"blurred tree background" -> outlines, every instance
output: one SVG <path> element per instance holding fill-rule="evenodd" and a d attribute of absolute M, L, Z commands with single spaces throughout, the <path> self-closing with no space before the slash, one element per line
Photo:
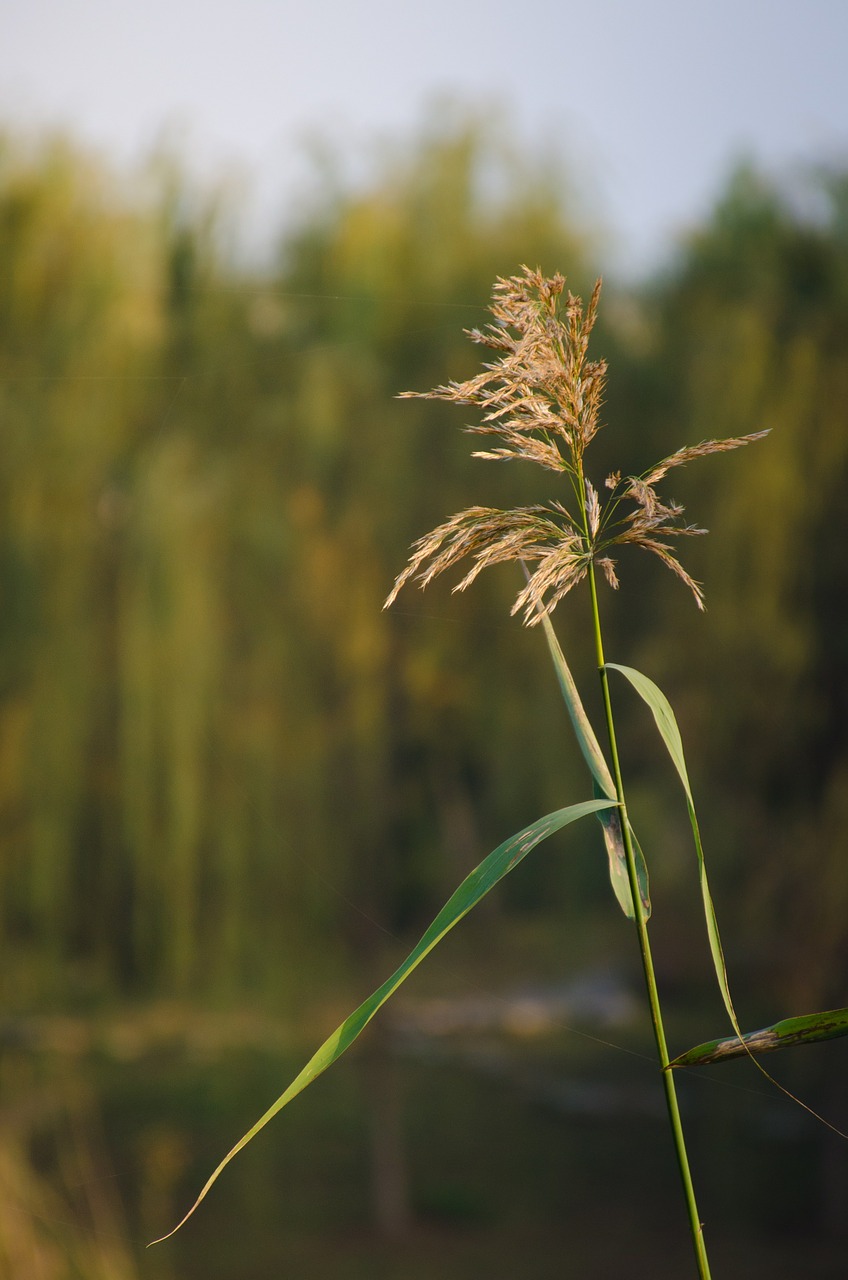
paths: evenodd
<path fill-rule="evenodd" d="M 348 897 L 393 930 L 417 924 L 450 883 L 479 859 L 480 844 L 562 794 L 561 761 L 505 748 L 522 720 L 524 740 L 557 737 L 557 715 L 526 716 L 526 692 L 544 669 L 544 654 L 502 615 L 512 584 L 475 593 L 460 614 L 434 596 L 423 613 L 380 608 L 411 540 L 480 485 L 454 420 L 395 396 L 474 367 L 461 327 L 481 321 L 495 274 L 511 271 L 524 246 L 551 268 L 563 260 L 585 281 L 583 240 L 565 224 L 555 183 L 497 147 L 482 128 L 472 125 L 426 135 L 413 159 L 388 156 L 370 191 L 328 195 L 282 240 L 277 269 L 259 281 L 238 270 L 219 249 L 214 208 L 200 207 L 168 164 L 155 208 L 127 210 L 69 149 L 56 146 L 25 161 L 7 144 L 3 188 L 3 383 L 5 432 L 3 799 L 4 936 L 43 994 L 76 980 L 115 992 L 286 990 L 285 974 L 343 946 L 370 945 L 374 922 L 350 920 Z M 489 493 L 509 503 L 512 476 L 494 476 Z"/>
<path fill-rule="evenodd" d="M 517 583 L 510 568 L 485 575 L 465 597 L 407 591 L 389 613 L 380 606 L 415 537 L 467 504 L 512 505 L 545 497 L 544 477 L 476 460 L 451 408 L 394 397 L 472 373 L 480 356 L 461 330 L 483 322 L 493 280 L 526 262 L 566 273 L 575 292 L 590 288 L 603 254 L 582 223 L 569 182 L 548 157 L 528 157 L 484 122 L 444 117 L 381 159 L 368 181 L 349 188 L 334 174 L 286 219 L 274 267 L 248 270 L 225 249 L 228 210 L 193 190 L 174 161 L 161 162 L 134 193 L 69 143 L 0 142 L 0 929 L 4 1012 L 83 1010 L 154 998 L 257 1004 L 287 1015 L 363 992 L 481 855 L 536 816 L 589 794 L 541 637 L 507 616 Z M 706 584 L 708 615 L 700 616 L 683 588 L 637 556 L 622 565 L 622 591 L 605 597 L 612 657 L 651 673 L 677 706 L 707 829 L 719 910 L 736 985 L 765 1018 L 845 1003 L 848 907 L 848 663 L 848 175 L 812 170 L 788 189 L 746 166 L 735 172 L 709 223 L 690 236 L 662 275 L 637 288 L 606 286 L 595 347 L 611 364 L 599 465 L 637 471 L 684 443 L 772 427 L 767 442 L 674 477 L 690 517 L 713 532 L 687 547 L 689 568 Z M 709 983 L 706 946 L 690 947 L 699 920 L 694 873 L 677 798 L 655 795 L 656 754 L 638 708 L 626 708 L 625 751 L 655 884 L 657 948 L 669 980 Z M 504 932 L 581 930 L 616 908 L 606 888 L 601 843 L 590 829 L 527 866 L 490 909 Z M 583 602 L 575 595 L 558 612 L 559 637 L 593 699 Z"/>

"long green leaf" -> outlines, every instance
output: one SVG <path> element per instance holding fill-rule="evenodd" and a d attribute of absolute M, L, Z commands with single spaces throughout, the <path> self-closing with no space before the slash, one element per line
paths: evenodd
<path fill-rule="evenodd" d="M 674 1059 L 669 1065 L 674 1068 L 708 1064 L 726 1061 L 737 1057 L 763 1054 L 798 1045 L 817 1042 L 848 1035 L 848 1007 L 825 1012 L 789 1018 L 745 1035 L 713 1040 L 699 1045 Z"/>
<path fill-rule="evenodd" d="M 781 1092 L 838 1135 L 848 1140 L 847 1135 L 775 1080 L 757 1059 L 757 1053 L 763 1051 L 750 1045 L 741 1030 L 730 993 L 725 962 L 713 903 L 708 883 L 702 843 L 683 751 L 682 740 L 673 710 L 662 691 L 646 676 L 634 669 L 616 664 L 606 664 L 609 669 L 618 671 L 627 678 L 652 711 L 655 721 L 684 787 L 698 860 L 701 889 L 707 930 L 716 977 L 730 1022 L 736 1035 L 729 1040 L 739 1053 L 749 1057 L 760 1072 Z M 778 1042 L 766 1035 L 766 1041 L 771 1048 L 783 1047 L 783 1043 L 802 1043 L 804 1040 Z M 832 1031 L 815 1037 L 822 1039 L 844 1032 Z M 830 1015 L 810 1015 L 826 1017 Z"/>
<path fill-rule="evenodd" d="M 541 620 L 561 690 L 581 752 L 602 795 L 615 800 L 615 787 L 610 770 L 581 700 L 574 680 L 549 617 L 544 614 Z"/>
<path fill-rule="evenodd" d="M 617 671 L 627 679 L 650 709 L 685 791 L 689 816 L 698 860 L 700 885 L 710 949 L 717 981 L 731 1023 L 738 1036 L 741 1035 L 729 988 L 726 966 L 714 907 L 708 881 L 701 837 L 683 750 L 682 739 L 672 707 L 663 693 L 655 683 L 639 671 L 623 665 L 607 663 L 607 669 Z"/>
<path fill-rule="evenodd" d="M 666 696 L 652 680 L 637 670 L 627 666 L 611 663 L 606 663 L 607 670 L 616 670 L 627 678 L 651 710 L 660 733 L 682 782 L 688 800 L 693 803 L 692 793 L 685 761 L 681 736 L 673 710 Z"/>
<path fill-rule="evenodd" d="M 592 776 L 596 796 L 615 800 L 615 786 L 607 763 L 581 700 L 573 677 L 548 616 L 543 615 L 541 620 L 557 677 L 578 744 Z M 629 919 L 635 918 L 618 808 L 598 814 L 608 858 L 610 882 L 622 910 Z M 651 910 L 647 867 L 640 847 L 631 826 L 636 854 L 637 874 L 645 916 L 649 918 Z"/>
<path fill-rule="evenodd" d="M 441 940 L 498 882 L 510 872 L 540 843 L 558 830 L 589 814 L 610 808 L 615 802 L 608 799 L 596 799 L 567 807 L 541 818 L 500 845 L 465 879 L 447 902 L 411 953 L 390 978 L 346 1019 L 324 1043 L 283 1093 L 252 1127 L 233 1147 L 215 1169 L 186 1215 L 162 1240 L 169 1238 L 190 1218 L 226 1166 L 259 1132 L 264 1126 L 347 1050 L 382 1006 L 424 958 Z"/>

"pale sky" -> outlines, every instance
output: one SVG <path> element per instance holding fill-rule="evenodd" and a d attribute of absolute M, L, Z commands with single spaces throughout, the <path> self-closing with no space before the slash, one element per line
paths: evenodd
<path fill-rule="evenodd" d="M 638 272 L 663 258 L 683 231 L 706 214 L 735 158 L 748 155 L 779 174 L 818 160 L 848 163 L 848 0 L 580 0 L 127 0 L 0 0 L 0 126 L 28 132 L 58 124 L 123 161 L 143 156 L 166 126 L 178 132 L 199 173 L 234 167 L 250 180 L 254 205 L 279 224 L 305 136 L 325 132 L 353 155 L 380 136 L 408 137 L 434 94 L 448 93 L 475 106 L 502 100 L 519 136 L 533 146 L 558 141 L 571 163 L 577 185 L 613 236 L 621 269 Z"/>

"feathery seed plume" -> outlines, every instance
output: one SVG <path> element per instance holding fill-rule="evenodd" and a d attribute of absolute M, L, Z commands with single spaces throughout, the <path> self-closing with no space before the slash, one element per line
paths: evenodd
<path fill-rule="evenodd" d="M 482 409 L 482 420 L 466 429 L 474 434 L 494 436 L 500 444 L 472 455 L 486 459 L 525 459 L 564 476 L 569 482 L 571 507 L 560 501 L 506 511 L 476 506 L 459 513 L 413 544 L 411 559 L 397 579 L 384 607 L 390 606 L 406 581 L 417 577 L 421 587 L 468 555 L 474 564 L 453 590 L 464 590 L 487 565 L 514 559 L 537 564 L 511 610 L 523 611 L 525 624 L 536 625 L 597 563 L 611 587 L 618 588 L 615 562 L 607 553 L 613 545 L 637 545 L 654 554 L 690 588 L 699 607 L 703 609 L 703 591 L 676 558 L 666 539 L 703 534 L 705 530 L 682 523 L 683 507 L 660 498 L 654 487 L 671 469 L 711 454 L 734 449 L 764 436 L 766 431 L 681 448 L 639 476 L 608 475 L 604 484 L 610 496 L 603 502 L 584 472 L 584 454 L 598 430 L 607 364 L 587 359 L 588 342 L 596 317 L 602 281 L 597 281 L 587 307 L 568 290 L 563 275 L 548 277 L 525 266 L 520 275 L 496 280 L 490 310 L 495 323 L 466 332 L 472 340 L 500 354 L 467 382 L 451 382 L 425 393 L 407 392 L 402 396 L 445 400 Z"/>

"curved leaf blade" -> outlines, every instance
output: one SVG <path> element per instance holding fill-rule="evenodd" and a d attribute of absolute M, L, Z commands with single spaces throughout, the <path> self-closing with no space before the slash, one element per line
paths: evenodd
<path fill-rule="evenodd" d="M 593 779 L 593 789 L 596 796 L 615 800 L 615 785 L 609 768 L 579 695 L 576 685 L 549 617 L 543 614 L 541 621 L 561 691 L 579 747 Z M 631 920 L 635 917 L 620 822 L 617 810 L 598 813 L 609 864 L 609 878 L 617 900 L 626 917 Z M 640 847 L 635 840 L 637 873 L 645 918 L 649 918 L 651 913 L 647 867 Z"/>
<path fill-rule="evenodd" d="M 699 876 L 707 933 L 716 977 L 725 1007 L 735 1032 L 742 1037 L 730 993 L 726 967 L 715 910 L 708 881 L 702 842 L 683 750 L 682 739 L 673 710 L 665 695 L 653 681 L 637 670 L 620 664 L 606 663 L 607 669 L 617 671 L 627 679 L 650 709 L 660 734 L 682 783 L 686 795 L 688 811 L 698 860 Z"/>
<path fill-rule="evenodd" d="M 667 698 L 655 683 L 642 673 L 632 667 L 606 662 L 606 669 L 617 671 L 626 677 L 648 706 L 654 717 L 658 729 L 681 780 L 688 800 L 693 803 L 692 793 L 685 761 L 682 739 L 674 712 Z"/>
<path fill-rule="evenodd" d="M 601 826 L 608 859 L 608 871 L 611 885 L 621 909 L 628 919 L 634 919 L 633 903 L 619 813 L 617 807 L 599 812 L 597 816 Z M 651 916 L 651 908 L 647 867 L 641 847 L 631 825 L 630 830 L 635 855 L 638 884 L 645 920 Z"/>
<path fill-rule="evenodd" d="M 633 828 L 632 824 L 628 823 L 635 857 L 637 877 L 643 909 L 643 916 L 646 921 L 651 917 L 651 905 L 649 893 L 649 885 L 647 865 L 640 843 Z M 626 856 L 622 839 L 620 833 L 620 823 L 619 826 L 619 840 L 621 844 L 621 856 L 626 874 Z"/>
<path fill-rule="evenodd" d="M 848 1136 L 778 1082 L 758 1060 L 758 1052 L 765 1051 L 749 1045 L 741 1030 L 730 993 L 726 967 L 713 903 L 709 887 L 699 827 L 684 757 L 681 737 L 674 713 L 664 694 L 650 679 L 634 669 L 616 664 L 607 664 L 609 669 L 617 670 L 627 678 L 649 707 L 684 787 L 699 867 L 699 873 L 706 924 L 715 973 L 726 1011 L 735 1034 L 728 1042 L 740 1053 L 748 1056 L 760 1072 L 782 1093 L 843 1139 Z M 764 1043 L 783 1048 L 783 1043 L 775 1044 L 772 1037 L 766 1036 Z M 844 1033 L 836 1030 L 833 1035 Z M 815 1038 L 831 1038 L 823 1035 Z"/>
<path fill-rule="evenodd" d="M 549 617 L 545 614 L 541 620 L 557 677 L 578 744 L 600 793 L 611 800 L 615 800 L 615 787 L 611 773 L 579 695 L 576 685 Z"/>
<path fill-rule="evenodd" d="M 347 1018 L 322 1045 L 284 1092 L 224 1157 L 209 1178 L 192 1206 L 173 1230 L 152 1243 L 158 1243 L 175 1234 L 193 1214 L 227 1165 L 281 1110 L 339 1058 L 358 1037 L 374 1016 L 424 958 L 459 921 L 502 879 L 517 866 L 536 846 L 555 832 L 587 815 L 611 808 L 615 802 L 607 799 L 597 799 L 570 806 L 543 817 L 498 846 L 460 885 L 436 917 L 413 950 L 391 977 Z"/>
<path fill-rule="evenodd" d="M 799 1045 L 813 1043 L 848 1035 L 848 1007 L 825 1012 L 785 1019 L 740 1037 L 736 1036 L 705 1042 L 680 1055 L 669 1064 L 672 1068 L 705 1065 L 726 1061 L 738 1057 L 764 1054 Z"/>

